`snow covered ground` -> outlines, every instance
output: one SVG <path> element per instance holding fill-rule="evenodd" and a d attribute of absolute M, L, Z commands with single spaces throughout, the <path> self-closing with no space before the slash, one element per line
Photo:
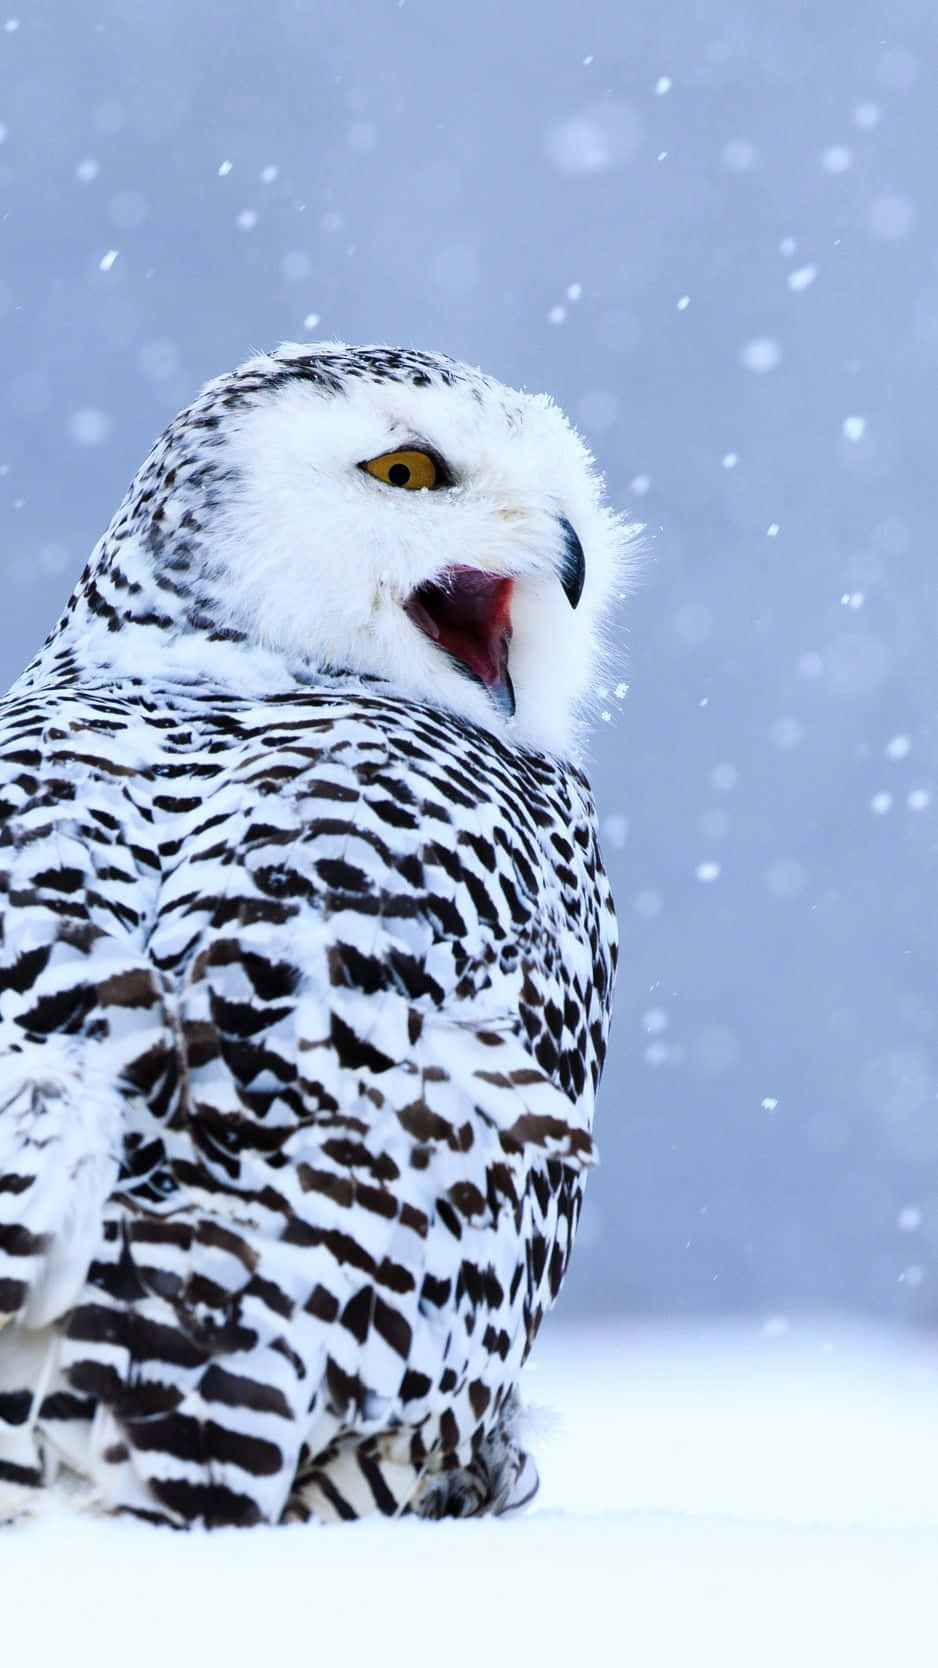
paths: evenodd
<path fill-rule="evenodd" d="M 326 1530 L 303 1528 L 184 1536 L 129 1523 L 87 1521 L 57 1511 L 3 1532 L 0 1553 L 2 1661 L 79 1668 L 210 1668 L 288 1668 L 489 1668 L 583 1664 L 585 1668 L 670 1668 L 693 1663 L 715 1668 L 843 1668 L 938 1662 L 938 1342 L 798 1322 L 726 1328 L 571 1330 L 549 1324 L 527 1383 L 543 1487 L 535 1507 L 518 1519 L 461 1523 L 370 1523 Z"/>

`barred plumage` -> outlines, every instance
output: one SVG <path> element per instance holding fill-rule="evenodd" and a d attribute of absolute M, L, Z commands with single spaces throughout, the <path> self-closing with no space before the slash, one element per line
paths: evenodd
<path fill-rule="evenodd" d="M 251 421 L 301 388 L 312 420 L 386 390 L 428 406 L 425 426 L 404 415 L 411 434 L 434 436 L 432 396 L 507 411 L 501 437 L 560 418 L 437 356 L 328 348 L 284 350 L 216 383 L 166 431 L 89 564 L 61 623 L 0 710 L 0 1509 L 12 1516 L 57 1482 L 88 1504 L 184 1525 L 506 1510 L 537 1485 L 519 1430 L 518 1371 L 564 1275 L 593 1146 L 590 1130 L 606 1035 L 616 936 L 587 784 L 563 752 L 529 744 L 521 688 L 515 718 L 504 713 L 509 630 L 520 636 L 531 557 L 504 513 L 499 583 L 511 578 L 512 625 L 497 616 L 502 658 L 489 686 L 446 636 L 462 580 L 446 591 L 442 646 L 414 622 L 412 570 L 393 604 L 409 655 L 427 650 L 441 667 L 441 702 L 349 634 L 349 668 L 314 638 L 352 573 L 317 573 L 306 623 L 309 651 L 277 632 L 238 585 L 256 544 L 266 556 L 284 496 L 258 499 L 237 447 L 256 445 L 260 486 L 272 456 Z M 382 544 L 380 515 L 398 513 L 392 485 L 363 500 L 382 553 L 382 599 L 399 560 L 413 563 L 414 520 Z M 580 485 L 585 563 L 613 573 L 617 528 Z M 459 534 L 440 550 L 438 524 L 423 578 L 472 566 L 476 549 Z M 471 489 L 472 459 L 446 436 L 435 442 Z M 539 554 L 529 618 L 543 621 L 545 575 Z M 483 636 L 491 620 L 471 591 L 465 606 Z M 572 518 L 563 499 L 550 513 L 571 531 Z M 588 480 L 576 441 L 561 433 Z"/>

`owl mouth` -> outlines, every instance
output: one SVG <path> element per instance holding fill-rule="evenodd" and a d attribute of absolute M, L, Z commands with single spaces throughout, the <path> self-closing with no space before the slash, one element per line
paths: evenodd
<path fill-rule="evenodd" d="M 442 648 L 461 671 L 483 685 L 503 715 L 512 716 L 515 710 L 515 698 L 508 670 L 508 652 L 512 629 L 510 610 L 514 583 L 512 578 L 455 565 L 442 571 L 438 576 L 417 588 L 405 601 L 404 610 L 415 625 Z"/>

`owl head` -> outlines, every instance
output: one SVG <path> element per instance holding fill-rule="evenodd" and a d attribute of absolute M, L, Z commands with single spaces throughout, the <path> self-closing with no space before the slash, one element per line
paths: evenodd
<path fill-rule="evenodd" d="M 111 597 L 122 623 L 160 635 L 160 664 L 196 663 L 207 638 L 218 646 L 218 664 L 236 664 L 231 646 L 282 662 L 291 676 L 311 669 L 380 679 L 390 693 L 448 708 L 516 742 L 559 753 L 571 752 L 596 678 L 603 619 L 624 582 L 629 529 L 602 502 L 602 487 L 589 452 L 549 397 L 514 391 L 471 368 L 434 353 L 328 344 L 285 344 L 211 383 L 166 431 L 141 470 L 89 567 L 99 595 L 108 596 L 119 573 L 124 589 Z"/>

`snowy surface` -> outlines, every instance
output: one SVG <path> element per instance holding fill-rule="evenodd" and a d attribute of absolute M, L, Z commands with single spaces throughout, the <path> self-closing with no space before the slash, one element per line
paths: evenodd
<path fill-rule="evenodd" d="M 473 1668 L 551 1664 L 812 1668 L 938 1661 L 934 1584 L 938 1544 L 938 1342 L 819 1324 L 770 1322 L 731 1328 L 548 1330 L 527 1383 L 543 1487 L 536 1507 L 518 1519 L 441 1524 L 369 1523 L 348 1527 L 178 1535 L 129 1523 L 82 1520 L 58 1511 L 2 1534 L 3 1660 L 45 1664 L 252 1668 L 308 1663 L 338 1668 Z"/>

